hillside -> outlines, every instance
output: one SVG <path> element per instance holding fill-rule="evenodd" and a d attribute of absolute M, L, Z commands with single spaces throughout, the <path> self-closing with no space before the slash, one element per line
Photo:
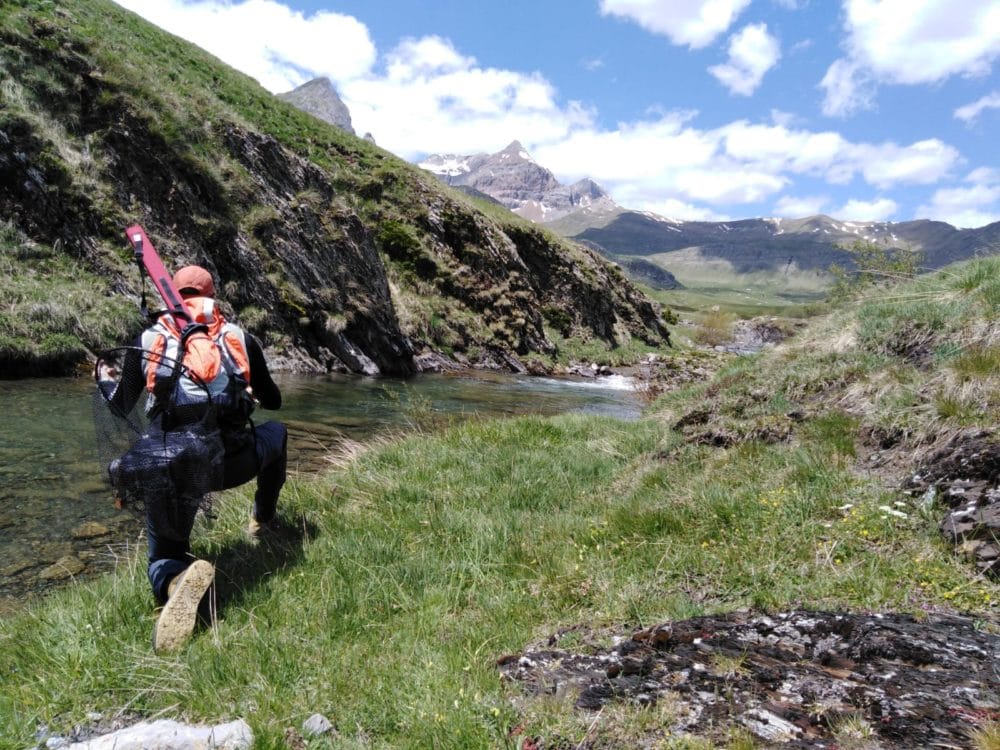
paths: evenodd
<path fill-rule="evenodd" d="M 800 219 L 750 219 L 726 222 L 671 221 L 651 214 L 625 211 L 599 226 L 592 226 L 574 234 L 576 239 L 584 240 L 611 257 L 643 257 L 671 271 L 683 280 L 697 278 L 701 270 L 720 264 L 731 274 L 746 276 L 757 273 L 786 274 L 788 269 L 814 276 L 824 275 L 831 264 L 851 267 L 851 257 L 842 249 L 858 241 L 920 254 L 922 269 L 933 270 L 960 260 L 1000 254 L 1000 222 L 975 229 L 958 229 L 946 223 L 922 220 L 903 222 L 843 222 L 823 215 Z"/>
<path fill-rule="evenodd" d="M 667 345 L 664 313 L 596 253 L 448 188 L 374 145 L 298 110 L 195 47 L 161 31 L 106 0 L 43 3 L 21 0 L 0 6 L 0 60 L 5 80 L 0 92 L 0 213 L 6 218 L 0 240 L 0 296 L 14 301 L 0 313 L 0 372 L 3 376 L 66 373 L 95 350 L 118 343 L 142 327 L 134 303 L 141 289 L 139 273 L 130 263 L 121 231 L 131 223 L 142 222 L 169 267 L 197 261 L 215 273 L 222 298 L 237 321 L 262 338 L 278 368 L 404 374 L 453 362 L 506 369 L 552 369 L 580 347 L 609 358 Z"/>
<path fill-rule="evenodd" d="M 154 615 L 140 547 L 102 580 L 77 583 L 0 622 L 0 734 L 16 748 L 40 747 L 153 718 L 213 724 L 243 719 L 257 747 L 536 748 L 735 750 L 812 747 L 899 750 L 934 746 L 991 750 L 1000 731 L 998 534 L 1000 530 L 1000 258 L 958 265 L 898 287 L 878 286 L 818 319 L 780 346 L 748 358 L 692 349 L 650 364 L 650 406 L 642 419 L 627 421 L 582 414 L 425 424 L 416 436 L 343 447 L 329 456 L 329 474 L 292 477 L 281 498 L 282 531 L 267 541 L 249 545 L 244 530 L 252 487 L 217 497 L 215 519 L 197 525 L 193 551 L 218 566 L 218 617 L 175 656 L 154 657 L 149 642 Z M 315 712 L 329 718 L 335 729 L 316 738 L 305 727 Z"/>

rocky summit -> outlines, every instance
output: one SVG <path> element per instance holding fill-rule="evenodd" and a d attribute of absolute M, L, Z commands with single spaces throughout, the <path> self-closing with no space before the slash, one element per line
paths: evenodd
<path fill-rule="evenodd" d="M 519 141 L 514 141 L 496 154 L 454 155 L 431 155 L 420 162 L 418 166 L 435 174 L 449 185 L 472 188 L 491 197 L 517 214 L 537 223 L 548 223 L 579 211 L 605 211 L 614 209 L 614 204 L 609 195 L 593 180 L 584 179 L 570 185 L 561 184 L 551 171 L 535 162 Z"/>
<path fill-rule="evenodd" d="M 276 95 L 283 100 L 324 121 L 334 125 L 350 133 L 355 134 L 349 110 L 328 78 L 323 77 L 313 79 L 290 91 Z"/>

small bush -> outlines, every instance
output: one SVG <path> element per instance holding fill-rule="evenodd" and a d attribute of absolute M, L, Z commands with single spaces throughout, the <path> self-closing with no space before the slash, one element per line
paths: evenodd
<path fill-rule="evenodd" d="M 733 340 L 732 328 L 736 318 L 730 313 L 716 309 L 712 309 L 702 319 L 691 337 L 698 343 L 710 346 L 716 346 Z"/>
<path fill-rule="evenodd" d="M 835 264 L 828 269 L 835 281 L 828 296 L 834 300 L 842 300 L 856 295 L 867 288 L 878 285 L 894 284 L 915 277 L 923 260 L 923 254 L 907 250 L 882 246 L 867 241 L 857 240 L 849 246 L 842 246 L 841 249 L 848 253 L 854 266 L 853 270 L 847 269 Z"/>

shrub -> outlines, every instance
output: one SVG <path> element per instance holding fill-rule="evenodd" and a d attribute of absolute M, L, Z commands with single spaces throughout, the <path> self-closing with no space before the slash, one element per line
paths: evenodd
<path fill-rule="evenodd" d="M 722 311 L 717 308 L 713 308 L 701 320 L 693 335 L 693 339 L 698 343 L 712 346 L 716 346 L 732 340 L 732 327 L 735 320 L 734 316 L 730 313 Z"/>

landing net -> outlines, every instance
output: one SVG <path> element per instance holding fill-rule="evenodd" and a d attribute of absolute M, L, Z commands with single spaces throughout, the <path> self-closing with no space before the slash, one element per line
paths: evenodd
<path fill-rule="evenodd" d="M 169 528 L 200 510 L 211 511 L 210 489 L 222 486 L 224 447 L 207 388 L 204 408 L 186 409 L 184 414 L 156 409 L 146 389 L 144 359 L 148 354 L 138 347 L 121 347 L 101 353 L 95 365 L 96 392 L 93 401 L 97 451 L 103 475 L 109 483 L 117 505 L 136 511 L 157 514 L 162 522 L 158 528 Z M 174 364 L 169 358 L 158 354 L 167 364 Z"/>

